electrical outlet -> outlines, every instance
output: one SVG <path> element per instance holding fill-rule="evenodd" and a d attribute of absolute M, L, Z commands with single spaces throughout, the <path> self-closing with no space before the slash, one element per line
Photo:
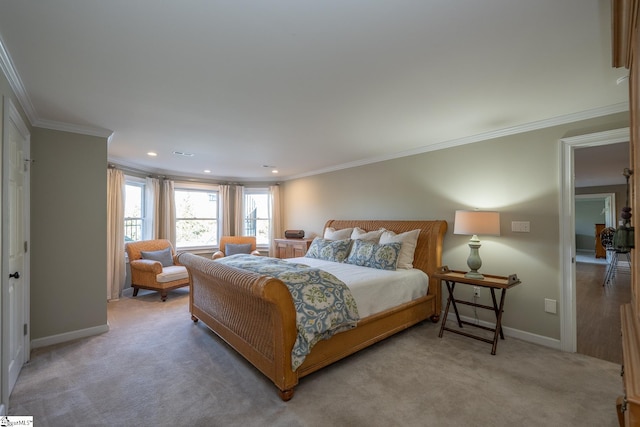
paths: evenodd
<path fill-rule="evenodd" d="M 475 285 L 473 289 L 474 291 L 474 297 L 479 298 L 480 296 L 480 287 L 476 286 Z"/>

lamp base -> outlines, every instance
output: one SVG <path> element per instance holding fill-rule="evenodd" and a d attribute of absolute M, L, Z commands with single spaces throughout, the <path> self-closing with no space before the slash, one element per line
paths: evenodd
<path fill-rule="evenodd" d="M 484 279 L 484 276 L 480 273 L 476 271 L 470 271 L 465 274 L 466 279 L 467 278 L 482 280 Z"/>
<path fill-rule="evenodd" d="M 473 235 L 469 242 L 470 254 L 467 260 L 467 264 L 470 271 L 465 274 L 466 278 L 476 279 L 480 280 L 484 279 L 484 276 L 478 272 L 479 268 L 483 265 L 479 255 L 479 249 L 481 245 L 477 235 Z"/>

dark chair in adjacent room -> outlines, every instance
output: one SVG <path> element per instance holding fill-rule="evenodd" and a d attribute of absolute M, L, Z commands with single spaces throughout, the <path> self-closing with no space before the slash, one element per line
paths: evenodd
<path fill-rule="evenodd" d="M 629 269 L 631 268 L 631 261 L 629 249 L 620 249 L 615 247 L 614 242 L 614 237 L 616 229 L 612 227 L 607 227 L 602 230 L 600 234 L 600 240 L 607 253 L 608 263 L 603 284 L 603 286 L 612 282 L 615 278 L 616 273 L 618 272 L 620 257 L 621 255 L 625 257 L 628 263 Z"/>

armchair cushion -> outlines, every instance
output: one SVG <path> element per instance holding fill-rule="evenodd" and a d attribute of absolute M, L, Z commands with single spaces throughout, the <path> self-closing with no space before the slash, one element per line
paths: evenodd
<path fill-rule="evenodd" d="M 225 246 L 225 252 L 226 256 L 229 256 L 237 254 L 250 254 L 252 250 L 252 246 L 251 243 L 239 244 L 235 244 L 227 243 Z"/>
<path fill-rule="evenodd" d="M 164 267 L 161 273 L 156 276 L 157 282 L 164 283 L 182 279 L 188 279 L 188 272 L 186 267 L 173 265 L 173 266 Z"/>
<path fill-rule="evenodd" d="M 145 259 L 157 261 L 161 263 L 163 267 L 168 267 L 174 265 L 172 252 L 171 247 L 164 248 L 166 249 L 155 251 L 140 251 L 141 257 Z"/>

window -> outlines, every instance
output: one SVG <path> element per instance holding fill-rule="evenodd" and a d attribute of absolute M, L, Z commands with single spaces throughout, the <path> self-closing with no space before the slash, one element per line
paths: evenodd
<path fill-rule="evenodd" d="M 257 245 L 263 245 L 268 246 L 270 242 L 271 204 L 271 197 L 267 188 L 246 188 L 244 192 L 244 210 L 243 214 L 244 222 L 244 234 L 248 236 L 255 236 Z"/>
<path fill-rule="evenodd" d="M 189 185 L 181 186 L 179 189 L 177 184 L 174 192 L 175 196 L 176 216 L 176 246 L 179 248 L 187 248 L 216 246 L 218 243 L 218 194 L 217 187 L 202 185 Z"/>
<path fill-rule="evenodd" d="M 143 240 L 144 232 L 144 220 L 145 214 L 144 210 L 145 202 L 144 198 L 145 194 L 145 186 L 144 181 L 133 177 L 125 177 L 125 191 L 124 214 L 124 228 L 125 242 Z"/>

